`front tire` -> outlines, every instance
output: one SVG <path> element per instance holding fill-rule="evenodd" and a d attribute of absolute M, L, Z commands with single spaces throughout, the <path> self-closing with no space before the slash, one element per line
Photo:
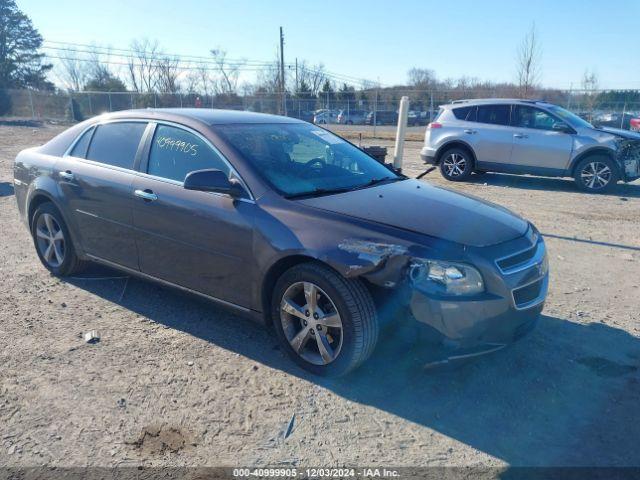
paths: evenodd
<path fill-rule="evenodd" d="M 321 376 L 340 376 L 352 371 L 364 362 L 373 352 L 378 336 L 378 325 L 376 311 L 370 294 L 359 279 L 346 279 L 324 265 L 313 263 L 304 263 L 291 268 L 280 277 L 275 286 L 272 299 L 271 316 L 281 346 L 296 363 L 309 372 Z"/>
<path fill-rule="evenodd" d="M 594 155 L 581 160 L 576 167 L 574 177 L 576 184 L 581 190 L 592 193 L 602 193 L 611 189 L 617 182 L 619 177 L 618 170 L 612 160 L 607 157 Z"/>
<path fill-rule="evenodd" d="M 41 262 L 52 274 L 59 276 L 66 276 L 80 272 L 87 264 L 79 258 L 73 245 L 69 231 L 58 209 L 50 201 L 40 205 L 36 210 L 32 218 L 31 231 L 36 251 Z"/>
<path fill-rule="evenodd" d="M 464 181 L 468 179 L 473 171 L 474 166 L 472 157 L 468 151 L 460 148 L 451 148 L 442 154 L 440 162 L 440 170 L 443 177 L 450 181 Z"/>

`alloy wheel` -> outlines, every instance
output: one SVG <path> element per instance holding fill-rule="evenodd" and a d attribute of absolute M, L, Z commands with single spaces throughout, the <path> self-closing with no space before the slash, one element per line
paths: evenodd
<path fill-rule="evenodd" d="M 320 287 L 310 282 L 296 282 L 289 286 L 282 298 L 280 306 L 280 318 L 284 334 L 293 350 L 303 359 L 315 365 L 326 365 L 334 361 L 340 353 L 343 341 L 343 327 L 340 315 L 333 301 Z"/>
<path fill-rule="evenodd" d="M 607 186 L 611 180 L 612 173 L 610 167 L 604 163 L 595 161 L 587 164 L 585 166 L 582 170 L 580 175 L 583 183 L 587 188 L 597 190 L 601 189 Z"/>
<path fill-rule="evenodd" d="M 464 156 L 460 154 L 456 153 L 450 153 L 444 158 L 443 163 L 446 174 L 451 177 L 457 177 L 463 174 L 466 168 L 466 160 Z"/>
<path fill-rule="evenodd" d="M 65 240 L 63 230 L 52 214 L 44 213 L 37 219 L 36 230 L 37 243 L 40 254 L 47 264 L 51 267 L 56 268 L 61 266 L 64 261 L 65 251 Z"/>

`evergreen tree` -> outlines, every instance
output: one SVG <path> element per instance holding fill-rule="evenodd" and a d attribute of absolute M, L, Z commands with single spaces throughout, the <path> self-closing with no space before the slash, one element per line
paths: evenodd
<path fill-rule="evenodd" d="M 22 88 L 27 87 L 43 89 L 53 89 L 53 84 L 46 80 L 46 74 L 52 68 L 51 64 L 43 63 L 44 54 L 38 52 L 42 45 L 42 37 L 33 26 L 31 20 L 19 10 L 14 0 L 0 0 L 0 88 Z"/>

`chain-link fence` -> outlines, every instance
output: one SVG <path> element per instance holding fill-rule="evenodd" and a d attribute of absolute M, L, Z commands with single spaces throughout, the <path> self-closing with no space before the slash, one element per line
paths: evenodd
<path fill-rule="evenodd" d="M 219 108 L 281 114 L 325 124 L 335 123 L 381 125 L 396 123 L 400 97 L 409 96 L 410 103 L 409 125 L 425 125 L 432 120 L 440 105 L 462 99 L 485 98 L 513 98 L 517 96 L 517 91 L 490 89 L 415 90 L 398 88 L 388 89 L 370 89 L 358 91 L 320 92 L 316 95 L 300 94 L 261 93 L 249 95 L 204 95 L 193 93 L 177 93 L 173 94 L 126 92 L 50 92 L 31 90 L 7 90 L 2 116 L 75 122 L 106 112 L 140 108 L 165 108 L 170 107 Z M 640 116 L 640 91 L 613 92 L 609 91 L 544 90 L 538 96 L 534 93 L 529 98 L 539 98 L 562 106 L 595 123 L 626 129 L 633 128 L 635 123 L 630 120 Z"/>

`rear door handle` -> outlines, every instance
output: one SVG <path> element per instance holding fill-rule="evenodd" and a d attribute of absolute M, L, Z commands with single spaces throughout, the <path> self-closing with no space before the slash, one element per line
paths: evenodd
<path fill-rule="evenodd" d="M 469 134 L 474 134 L 478 132 L 475 130 L 470 129 L 466 129 L 465 128 L 464 133 Z"/>
<path fill-rule="evenodd" d="M 528 135 L 522 134 L 513 134 L 514 138 L 520 139 L 524 139 L 528 138 Z"/>
<path fill-rule="evenodd" d="M 146 190 L 138 190 L 138 189 L 134 191 L 134 195 L 143 199 L 146 201 L 154 201 L 158 199 L 157 195 L 153 193 L 154 192 L 148 189 Z"/>
<path fill-rule="evenodd" d="M 63 171 L 59 172 L 59 176 L 62 178 L 66 180 L 71 181 L 74 179 L 74 175 L 73 174 L 70 170 L 65 170 L 67 171 Z"/>

